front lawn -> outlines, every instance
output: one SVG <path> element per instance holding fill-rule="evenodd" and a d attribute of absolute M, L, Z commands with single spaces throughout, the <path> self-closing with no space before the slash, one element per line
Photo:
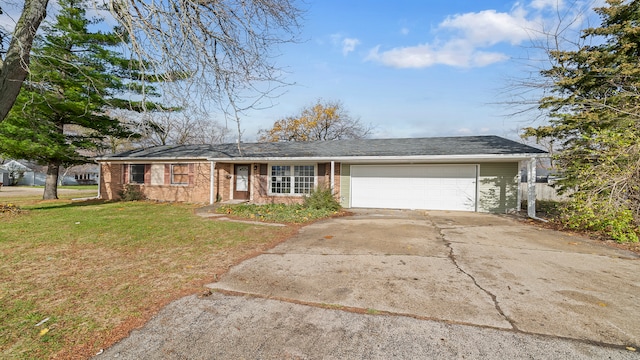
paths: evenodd
<path fill-rule="evenodd" d="M 187 294 L 201 292 L 203 284 L 213 281 L 215 276 L 247 256 L 262 250 L 293 233 L 296 227 L 271 227 L 240 223 L 212 221 L 193 215 L 194 205 L 142 202 L 123 202 L 105 203 L 98 201 L 73 202 L 69 200 L 39 201 L 34 198 L 6 199 L 0 201 L 5 208 L 16 208 L 7 204 L 12 202 L 25 211 L 0 211 L 0 345 L 0 358 L 87 358 L 126 335 L 131 329 L 141 326 L 158 310 L 172 300 Z"/>

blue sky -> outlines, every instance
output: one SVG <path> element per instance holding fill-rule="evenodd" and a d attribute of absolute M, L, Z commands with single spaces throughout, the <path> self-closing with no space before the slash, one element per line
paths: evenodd
<path fill-rule="evenodd" d="M 504 116 L 512 111 L 498 102 L 506 101 L 505 89 L 509 84 L 509 78 L 527 76 L 527 67 L 519 59 L 532 52 L 531 39 L 537 37 L 542 26 L 549 26 L 556 21 L 555 13 L 558 8 L 564 13 L 572 13 L 579 6 L 570 6 L 569 1 L 555 0 L 502 1 L 494 0 L 472 1 L 467 0 L 431 1 L 405 0 L 388 1 L 376 0 L 308 1 L 301 38 L 304 42 L 283 47 L 277 63 L 288 70 L 287 81 L 295 83 L 270 109 L 253 112 L 242 120 L 245 141 L 254 140 L 257 129 L 269 127 L 278 118 L 296 114 L 304 106 L 319 98 L 341 101 L 352 115 L 375 127 L 373 138 L 398 137 L 449 136 L 491 134 L 517 139 L 519 129 L 532 124 L 534 114 L 516 117 Z M 580 6 L 601 4 L 601 1 L 578 2 Z"/>
<path fill-rule="evenodd" d="M 372 137 L 383 138 L 476 135 L 496 135 L 517 139 L 520 129 L 540 122 L 533 113 L 514 117 L 506 116 L 514 110 L 502 104 L 507 100 L 509 79 L 526 77 L 531 69 L 522 58 L 541 57 L 532 47 L 532 41 L 540 40 L 541 28 L 550 28 L 558 23 L 558 14 L 574 22 L 572 31 L 586 27 L 586 19 L 594 20 L 592 12 L 578 15 L 579 10 L 603 5 L 604 0 L 478 0 L 305 0 L 302 6 L 305 10 L 299 43 L 286 45 L 279 49 L 281 55 L 275 59 L 277 65 L 287 70 L 284 80 L 295 85 L 288 87 L 286 93 L 274 100 L 272 107 L 247 113 L 241 119 L 244 141 L 256 140 L 258 130 L 268 128 L 278 119 L 296 114 L 319 98 L 341 101 L 351 115 L 374 127 Z M 9 6 L 3 9 L 11 14 L 0 16 L 0 26 L 10 29 L 18 14 L 18 6 Z M 211 114 L 212 118 L 224 123 L 221 115 Z M 236 125 L 229 124 L 232 135 Z"/>

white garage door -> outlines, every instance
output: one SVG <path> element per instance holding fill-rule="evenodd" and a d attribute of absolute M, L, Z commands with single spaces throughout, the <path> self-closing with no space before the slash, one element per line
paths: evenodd
<path fill-rule="evenodd" d="M 475 211 L 476 201 L 476 189 L 477 169 L 476 165 L 351 165 L 351 207 L 444 210 L 452 210 Z"/>

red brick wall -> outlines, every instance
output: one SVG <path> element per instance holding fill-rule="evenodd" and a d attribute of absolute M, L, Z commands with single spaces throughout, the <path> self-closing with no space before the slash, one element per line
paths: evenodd
<path fill-rule="evenodd" d="M 210 195 L 209 189 L 210 185 L 210 162 L 196 162 L 189 164 L 189 184 L 185 185 L 171 185 L 171 172 L 170 164 L 159 164 L 165 167 L 162 171 L 164 179 L 163 184 L 155 185 L 151 185 L 151 164 L 145 165 L 144 184 L 135 185 L 145 196 L 149 200 L 180 202 L 209 203 Z M 100 181 L 101 197 L 108 200 L 116 200 L 120 198 L 120 193 L 128 182 L 128 164 L 107 162 L 101 164 L 102 170 L 102 176 Z"/>
<path fill-rule="evenodd" d="M 151 165 L 145 166 L 145 184 L 136 185 L 143 194 L 150 200 L 202 203 L 209 203 L 210 195 L 210 162 L 196 162 L 189 165 L 189 185 L 171 185 L 171 163 L 164 164 L 163 174 L 164 180 L 161 185 L 151 185 Z M 259 204 L 274 203 L 300 203 L 304 200 L 302 196 L 269 196 L 268 191 L 269 171 L 267 163 L 255 163 L 250 165 L 250 180 L 251 202 Z M 128 164 L 120 163 L 105 162 L 101 163 L 102 173 L 100 184 L 101 198 L 109 200 L 116 200 L 120 198 L 119 194 L 128 182 Z M 227 201 L 233 199 L 233 174 L 234 164 L 228 163 L 216 163 L 214 201 Z M 331 181 L 330 172 L 331 168 L 330 163 L 318 165 L 318 185 L 330 186 Z M 334 192 L 338 199 L 340 195 L 340 163 L 335 163 Z"/>
<path fill-rule="evenodd" d="M 251 164 L 251 185 L 252 197 L 251 202 L 258 204 L 277 203 L 302 203 L 304 196 L 278 195 L 268 195 L 269 181 L 269 169 L 267 164 Z M 329 187 L 331 184 L 331 163 L 318 164 L 318 171 L 317 175 L 318 179 L 318 186 L 324 186 Z M 340 164 L 335 162 L 334 191 L 337 200 L 340 196 Z M 252 170 L 257 167 L 256 171 Z"/>
<path fill-rule="evenodd" d="M 227 201 L 233 198 L 231 193 L 232 189 L 233 173 L 233 165 L 228 163 L 216 163 L 215 187 L 216 189 L 216 198 L 222 201 Z"/>
<path fill-rule="evenodd" d="M 101 163 L 100 190 L 101 199 L 112 200 L 117 200 L 120 198 L 119 194 L 123 187 L 123 181 L 125 177 L 122 164 L 118 163 Z"/>

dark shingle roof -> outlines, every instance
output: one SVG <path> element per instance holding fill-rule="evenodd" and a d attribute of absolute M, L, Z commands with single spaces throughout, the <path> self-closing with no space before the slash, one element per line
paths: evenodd
<path fill-rule="evenodd" d="M 370 157 L 437 156 L 542 154 L 547 153 L 542 150 L 497 136 L 470 136 L 466 137 L 445 137 L 390 139 L 371 139 L 304 142 L 250 143 L 241 143 L 242 154 L 238 149 L 238 144 L 234 143 L 211 145 L 172 145 L 153 147 L 148 149 L 134 150 L 107 156 L 101 159 L 117 158 L 140 159 L 151 158 L 155 159 L 164 158 L 203 158 L 220 160 L 227 159 L 292 158 L 325 158 Z"/>

